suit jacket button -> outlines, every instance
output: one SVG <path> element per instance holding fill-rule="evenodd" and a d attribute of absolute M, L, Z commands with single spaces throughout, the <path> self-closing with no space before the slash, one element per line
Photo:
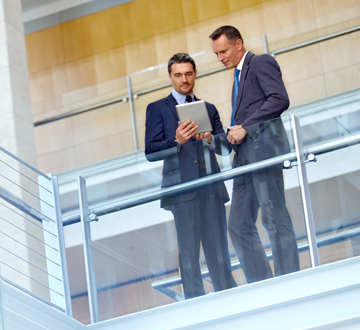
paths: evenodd
<path fill-rule="evenodd" d="M 196 160 L 194 160 L 194 162 L 196 165 L 198 161 Z"/>
<path fill-rule="evenodd" d="M 256 135 L 257 134 L 260 132 L 256 131 Z"/>

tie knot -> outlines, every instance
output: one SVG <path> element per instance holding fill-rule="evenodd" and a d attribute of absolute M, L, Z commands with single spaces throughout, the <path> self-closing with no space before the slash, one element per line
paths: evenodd
<path fill-rule="evenodd" d="M 240 73 L 240 70 L 239 69 L 235 69 L 234 74 L 234 78 L 238 78 Z"/>
<path fill-rule="evenodd" d="M 187 95 L 189 96 L 186 96 L 186 101 L 189 103 L 193 101 L 191 95 Z"/>

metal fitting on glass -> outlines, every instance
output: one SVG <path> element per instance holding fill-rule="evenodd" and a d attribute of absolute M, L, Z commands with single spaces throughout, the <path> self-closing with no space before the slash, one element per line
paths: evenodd
<path fill-rule="evenodd" d="M 290 169 L 295 166 L 299 166 L 298 165 L 297 161 L 292 162 L 289 160 L 287 160 L 283 162 L 283 168 L 286 169 Z M 318 161 L 317 160 L 314 154 L 310 153 L 311 154 L 305 154 L 304 157 L 304 163 L 314 162 Z"/>
<path fill-rule="evenodd" d="M 292 168 L 292 164 L 290 160 L 287 160 L 283 162 L 283 168 L 288 169 Z"/>
<path fill-rule="evenodd" d="M 306 156 L 306 161 L 304 162 L 316 162 L 317 160 L 314 154 L 309 154 L 307 155 Z"/>
<path fill-rule="evenodd" d="M 96 221 L 98 221 L 99 220 L 97 216 L 95 215 L 97 214 L 91 213 L 90 212 L 89 218 L 89 222 Z"/>

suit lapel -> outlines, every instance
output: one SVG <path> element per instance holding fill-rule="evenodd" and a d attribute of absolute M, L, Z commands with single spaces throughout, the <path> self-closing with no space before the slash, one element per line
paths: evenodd
<path fill-rule="evenodd" d="M 176 109 L 176 105 L 178 104 L 176 100 L 175 99 L 171 93 L 169 96 L 165 98 L 165 101 L 167 105 L 171 111 L 172 113 L 176 118 L 177 122 L 179 121 L 178 115 Z M 196 141 L 196 140 L 193 136 L 192 138 L 191 136 L 190 141 Z M 198 100 L 195 96 L 195 101 L 198 101 L 199 99 Z"/>
<path fill-rule="evenodd" d="M 167 105 L 176 118 L 178 122 L 179 120 L 177 113 L 176 108 L 177 103 L 174 97 L 173 97 L 171 93 L 169 96 L 165 98 L 165 101 Z"/>
<path fill-rule="evenodd" d="M 244 85 L 248 71 L 250 67 L 251 58 L 255 55 L 253 53 L 249 51 L 246 55 L 242 69 L 240 76 L 239 86 L 237 98 L 236 103 L 236 108 L 235 117 L 239 108 L 243 93 Z M 233 88 L 234 90 L 234 85 Z"/>

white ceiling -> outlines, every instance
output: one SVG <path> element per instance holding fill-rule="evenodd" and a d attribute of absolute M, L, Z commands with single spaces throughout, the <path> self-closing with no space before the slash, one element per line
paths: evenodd
<path fill-rule="evenodd" d="M 91 2 L 96 0 L 21 0 L 22 4 L 23 18 L 24 23 L 57 13 L 71 8 Z"/>
<path fill-rule="evenodd" d="M 21 0 L 22 4 L 22 7 L 23 11 L 27 11 L 41 6 L 46 5 L 50 3 L 58 2 L 62 2 L 62 0 Z"/>

